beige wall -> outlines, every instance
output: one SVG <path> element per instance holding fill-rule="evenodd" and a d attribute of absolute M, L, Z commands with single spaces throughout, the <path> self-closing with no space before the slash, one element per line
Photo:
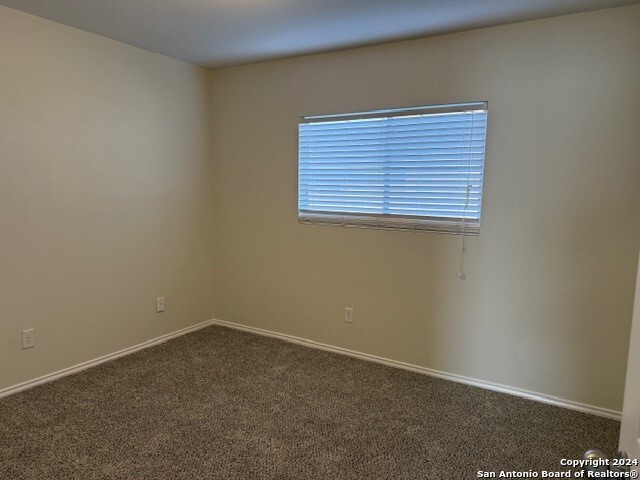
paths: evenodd
<path fill-rule="evenodd" d="M 215 312 L 217 318 L 281 332 L 402 361 L 615 410 L 621 409 L 640 232 L 640 56 L 640 5 L 443 36 L 215 71 L 213 76 L 214 216 L 217 222 Z M 300 225 L 296 221 L 297 116 L 488 99 L 489 121 L 482 235 L 469 241 L 467 281 L 457 279 L 459 236 Z M 343 323 L 343 307 L 355 307 L 355 324 Z"/>
<path fill-rule="evenodd" d="M 640 89 L 640 5 L 431 38 L 210 72 L 0 6 L 0 389 L 124 348 L 212 317 L 255 326 L 445 371 L 617 410 L 621 406 L 640 232 Z M 296 224 L 297 118 L 302 115 L 466 101 L 489 100 L 490 110 L 482 235 L 469 241 L 467 281 L 457 279 L 460 237 Z M 20 330 L 36 327 L 37 348 L 20 349 Z M 167 298 L 167 312 L 154 314 L 155 296 Z M 355 307 L 355 324 L 343 323 L 343 307 Z"/>
<path fill-rule="evenodd" d="M 212 254 L 211 177 L 209 113 L 210 73 L 202 69 L 0 6 L 0 389 L 127 347 L 212 317 Z M 36 328 L 37 348 L 21 351 L 21 329 Z M 155 296 L 166 296 L 166 313 L 155 314 Z"/>

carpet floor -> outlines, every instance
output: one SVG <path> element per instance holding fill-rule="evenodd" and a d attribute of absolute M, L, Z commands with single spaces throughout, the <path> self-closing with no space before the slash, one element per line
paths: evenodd
<path fill-rule="evenodd" d="M 477 471 L 527 470 L 568 470 L 558 465 L 561 458 L 578 459 L 586 448 L 597 447 L 613 456 L 618 440 L 619 422 L 493 392 L 217 326 L 212 326 L 166 343 L 0 400 L 0 479 L 312 479 L 477 479 Z"/>

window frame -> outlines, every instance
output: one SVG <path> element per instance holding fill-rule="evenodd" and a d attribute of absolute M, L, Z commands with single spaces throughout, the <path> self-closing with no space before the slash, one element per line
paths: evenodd
<path fill-rule="evenodd" d="M 299 117 L 298 132 L 297 191 L 298 223 L 303 224 L 328 225 L 363 228 L 402 230 L 465 235 L 479 235 L 482 215 L 488 122 L 488 101 L 476 101 L 460 103 L 401 108 L 373 110 L 351 113 L 305 116 Z M 308 211 L 300 209 L 301 195 L 301 126 L 305 124 L 352 120 L 393 118 L 405 116 L 426 115 L 433 115 L 447 113 L 468 113 L 482 110 L 486 116 L 482 149 L 482 167 L 477 193 L 479 195 L 478 218 L 425 216 L 417 215 L 404 215 L 384 213 L 364 213 L 332 211 Z M 473 126 L 469 141 L 473 141 Z M 383 196 L 383 201 L 388 197 Z M 468 192 L 471 187 L 467 186 Z"/>

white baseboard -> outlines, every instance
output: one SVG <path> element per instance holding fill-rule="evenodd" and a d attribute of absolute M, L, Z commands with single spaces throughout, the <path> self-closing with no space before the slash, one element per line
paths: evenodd
<path fill-rule="evenodd" d="M 191 326 L 97 358 L 9 387 L 0 390 L 0 398 L 85 370 L 103 363 L 165 342 L 178 337 L 212 325 L 217 325 L 270 337 L 322 350 L 328 351 L 422 374 L 433 376 L 447 380 L 526 398 L 532 400 L 620 421 L 621 417 L 621 412 L 590 405 L 526 390 L 436 370 L 390 359 L 326 344 L 303 338 L 221 320 L 213 319 Z"/>
<path fill-rule="evenodd" d="M 170 340 L 206 327 L 215 323 L 215 320 L 209 320 L 154 338 L 136 345 L 79 364 L 9 387 L 0 390 L 0 398 L 61 378 L 118 358 L 166 342 Z"/>
<path fill-rule="evenodd" d="M 516 396 L 581 412 L 609 418 L 621 421 L 621 412 L 590 405 L 509 386 L 481 380 L 441 371 L 347 349 L 326 344 L 303 338 L 221 320 L 212 320 L 212 324 L 275 338 L 302 345 L 349 356 L 385 365 L 460 383 Z"/>

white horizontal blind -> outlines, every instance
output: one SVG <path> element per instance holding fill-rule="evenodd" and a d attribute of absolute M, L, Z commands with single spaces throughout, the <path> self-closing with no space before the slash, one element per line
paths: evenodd
<path fill-rule="evenodd" d="M 487 118 L 487 102 L 478 103 L 359 113 L 355 114 L 302 118 L 299 127 L 299 221 L 306 223 L 326 223 L 353 226 L 412 229 L 454 233 L 479 234 Z"/>

